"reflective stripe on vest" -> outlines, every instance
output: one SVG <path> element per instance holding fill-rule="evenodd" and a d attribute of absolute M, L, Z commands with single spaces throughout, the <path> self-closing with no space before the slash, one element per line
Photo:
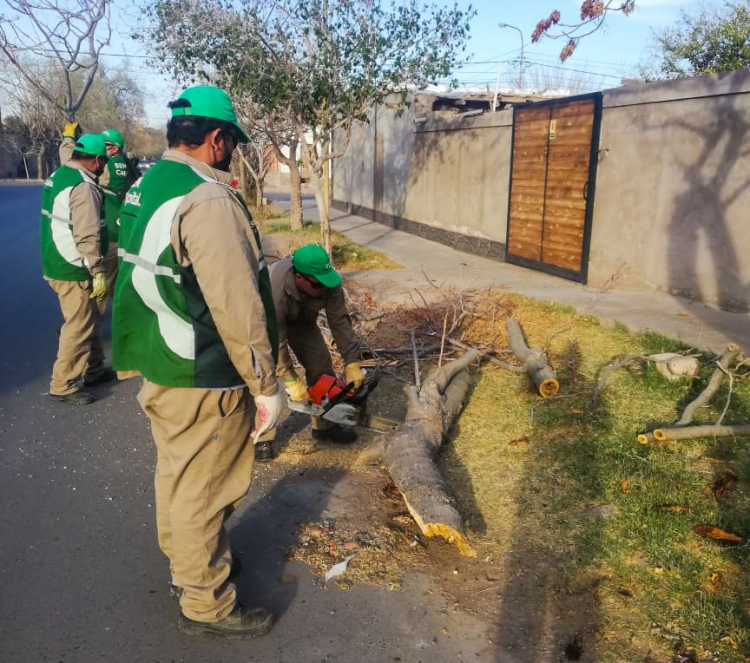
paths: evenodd
<path fill-rule="evenodd" d="M 132 285 L 144 303 L 157 317 L 160 334 L 169 349 L 181 358 L 195 360 L 195 334 L 191 323 L 183 319 L 169 307 L 160 294 L 157 284 L 157 276 L 172 278 L 177 283 L 181 283 L 181 277 L 168 267 L 157 265 L 158 258 L 171 243 L 171 228 L 176 213 L 185 196 L 180 196 L 164 203 L 152 215 L 145 229 L 139 254 L 135 255 L 118 248 L 118 255 L 125 261 L 133 264 Z"/>

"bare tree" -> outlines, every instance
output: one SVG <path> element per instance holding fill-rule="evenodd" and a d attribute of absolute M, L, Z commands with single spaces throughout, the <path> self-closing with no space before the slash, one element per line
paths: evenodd
<path fill-rule="evenodd" d="M 18 80 L 12 85 L 4 81 L 7 76 L 7 68 L 0 67 L 0 80 L 4 98 L 9 102 L 6 106 L 17 120 L 25 139 L 22 153 L 26 156 L 35 156 L 37 164 L 37 176 L 43 180 L 49 172 L 50 147 L 58 137 L 63 116 L 59 108 L 24 79 Z M 61 77 L 54 67 L 42 62 L 24 61 L 24 69 L 52 93 L 57 89 L 58 94 L 62 94 L 61 85 Z"/>
<path fill-rule="evenodd" d="M 113 0 L 4 0 L 7 8 L 0 16 L 0 52 L 22 80 L 55 107 L 69 119 L 73 119 L 84 100 L 96 77 L 101 50 L 108 44 L 111 34 L 109 7 Z M 51 88 L 46 77 L 40 77 L 27 64 L 29 59 L 46 62 L 58 72 L 62 82 L 61 90 L 56 80 Z M 80 76 L 80 84 L 76 84 L 76 75 Z"/>

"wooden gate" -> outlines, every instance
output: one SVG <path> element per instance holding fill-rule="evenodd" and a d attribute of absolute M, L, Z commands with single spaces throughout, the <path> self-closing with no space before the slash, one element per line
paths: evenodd
<path fill-rule="evenodd" d="M 586 276 L 601 113 L 601 93 L 537 103 L 514 108 L 514 121 L 506 261 L 586 283 Z"/>

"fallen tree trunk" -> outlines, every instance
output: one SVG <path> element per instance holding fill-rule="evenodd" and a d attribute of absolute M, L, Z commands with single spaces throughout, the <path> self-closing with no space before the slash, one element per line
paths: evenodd
<path fill-rule="evenodd" d="M 555 396 L 559 390 L 559 383 L 556 373 L 548 364 L 544 350 L 537 347 L 531 349 L 527 346 L 519 324 L 514 318 L 508 318 L 506 322 L 506 328 L 508 332 L 510 349 L 523 365 L 526 371 L 534 383 L 540 395 L 544 398 Z"/>
<path fill-rule="evenodd" d="M 463 520 L 447 490 L 445 482 L 435 462 L 435 457 L 442 444 L 443 437 L 461 410 L 470 385 L 468 366 L 479 357 L 480 353 L 472 349 L 460 358 L 432 371 L 427 377 L 419 390 L 412 385 L 404 389 L 408 399 L 406 419 L 383 443 L 383 462 L 396 486 L 403 496 L 409 511 L 425 536 L 438 536 L 457 546 L 461 553 L 468 556 L 476 555 L 465 537 Z"/>
<path fill-rule="evenodd" d="M 745 424 L 739 425 L 712 425 L 703 425 L 657 429 L 650 433 L 646 433 L 638 436 L 637 441 L 643 444 L 652 443 L 656 440 L 660 442 L 709 437 L 747 436 L 750 435 L 750 425 Z"/>

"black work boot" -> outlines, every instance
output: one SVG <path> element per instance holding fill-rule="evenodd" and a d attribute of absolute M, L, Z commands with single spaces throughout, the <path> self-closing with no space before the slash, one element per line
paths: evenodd
<path fill-rule="evenodd" d="M 273 441 L 260 441 L 255 446 L 255 461 L 262 462 L 268 462 L 273 460 L 276 456 Z"/>
<path fill-rule="evenodd" d="M 117 372 L 111 368 L 108 367 L 103 369 L 101 373 L 92 378 L 84 378 L 84 386 L 88 387 L 92 387 L 102 383 L 109 382 L 117 378 Z"/>
<path fill-rule="evenodd" d="M 86 405 L 92 403 L 95 399 L 93 395 L 89 392 L 81 389 L 71 393 L 63 395 L 59 395 L 51 393 L 49 395 L 52 400 L 63 402 L 74 405 Z"/>
<path fill-rule="evenodd" d="M 249 608 L 237 603 L 231 613 L 218 622 L 201 622 L 190 619 L 181 613 L 179 620 L 179 629 L 184 633 L 192 635 L 220 635 L 232 638 L 250 638 L 262 636 L 270 630 L 273 624 L 273 615 L 263 608 Z"/>
<path fill-rule="evenodd" d="M 313 440 L 318 441 L 330 442 L 340 444 L 349 444 L 357 441 L 357 432 L 351 427 L 346 427 L 335 423 L 333 426 L 325 429 L 312 429 L 312 436 Z"/>
<path fill-rule="evenodd" d="M 242 565 L 238 557 L 233 554 L 232 557 L 232 561 L 228 580 L 233 580 L 241 573 Z M 171 598 L 181 598 L 183 592 L 183 588 L 177 585 L 170 583 L 169 593 Z"/>

